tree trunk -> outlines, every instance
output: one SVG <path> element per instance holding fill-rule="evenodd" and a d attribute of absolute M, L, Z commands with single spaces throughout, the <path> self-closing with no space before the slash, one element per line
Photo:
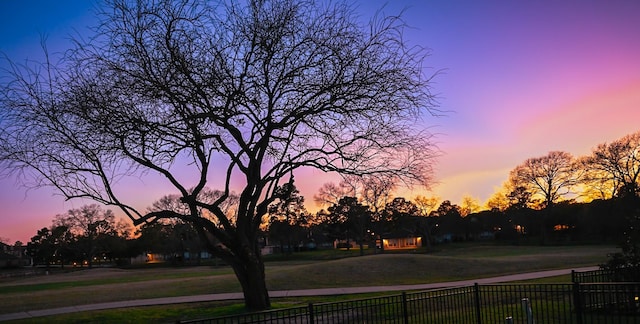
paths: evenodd
<path fill-rule="evenodd" d="M 260 311 L 270 308 L 270 301 L 265 280 L 264 263 L 260 257 L 252 253 L 246 253 L 241 258 L 244 262 L 238 260 L 232 263 L 232 266 L 237 277 L 242 287 L 244 296 L 244 300 L 246 308 L 251 311 Z"/>

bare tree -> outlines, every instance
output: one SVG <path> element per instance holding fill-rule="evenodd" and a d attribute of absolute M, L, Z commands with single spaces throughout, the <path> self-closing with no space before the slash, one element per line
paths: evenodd
<path fill-rule="evenodd" d="M 338 184 L 332 182 L 328 182 L 323 184 L 313 198 L 317 206 L 321 207 L 325 207 L 333 205 L 338 203 L 341 198 L 346 197 L 355 197 L 356 195 L 352 187 L 343 185 L 346 183 L 342 181 Z"/>
<path fill-rule="evenodd" d="M 366 176 L 362 178 L 362 202 L 371 209 L 374 219 L 380 219 L 382 211 L 389 202 L 391 201 L 392 195 L 398 185 L 398 179 L 394 177 L 382 176 Z"/>
<path fill-rule="evenodd" d="M 593 156 L 584 156 L 579 159 L 579 162 L 584 169 L 585 174 L 582 180 L 583 188 L 581 195 L 586 201 L 591 201 L 596 199 L 600 199 L 604 200 L 613 198 L 619 191 L 619 183 L 611 178 L 611 175 L 607 172 L 600 170 L 593 166 L 591 160 Z"/>
<path fill-rule="evenodd" d="M 542 198 L 545 206 L 549 208 L 562 197 L 570 193 L 572 188 L 578 183 L 579 177 L 579 169 L 574 161 L 573 156 L 567 152 L 555 151 L 551 151 L 548 155 L 536 158 L 532 158 L 528 159 L 510 172 L 510 181 L 513 188 L 522 187 L 531 194 L 531 198 L 538 197 Z"/>
<path fill-rule="evenodd" d="M 270 204 L 279 198 L 276 190 L 297 169 L 305 167 L 344 174 L 395 176 L 411 184 L 428 182 L 435 150 L 421 119 L 436 111 L 430 88 L 431 75 L 425 75 L 424 64 L 427 52 L 422 48 L 409 46 L 403 37 L 404 22 L 398 16 L 376 17 L 367 25 L 359 21 L 352 6 L 342 3 L 325 4 L 302 0 L 253 0 L 248 2 L 179 0 L 140 1 L 110 0 L 90 41 L 78 40 L 76 46 L 57 64 L 46 62 L 36 66 L 12 64 L 0 89 L 0 147 L 2 167 L 33 180 L 36 186 L 52 185 L 68 199 L 82 197 L 118 207 L 137 224 L 174 217 L 194 225 L 212 253 L 231 264 L 244 292 L 246 307 L 255 310 L 271 306 L 265 282 L 264 265 L 258 244 L 259 228 Z M 119 190 L 119 179 L 160 174 L 174 189 L 189 212 L 166 209 L 149 212 L 136 209 Z M 201 194 L 214 174 L 222 177 L 221 194 L 215 201 L 201 200 Z M 232 182 L 241 184 L 234 222 L 220 207 L 230 198 Z M 201 216 L 200 209 L 206 209 L 216 221 Z"/>
<path fill-rule="evenodd" d="M 314 195 L 314 199 L 317 205 L 321 207 L 333 205 L 337 204 L 340 199 L 344 197 L 356 197 L 358 201 L 368 206 L 373 214 L 374 218 L 378 218 L 382 209 L 391 199 L 392 193 L 397 187 L 400 180 L 397 176 L 382 174 L 367 174 L 362 176 L 347 175 L 337 184 L 331 182 L 323 184 L 316 195 Z"/>
<path fill-rule="evenodd" d="M 570 153 L 559 151 L 552 151 L 545 156 L 528 159 L 510 172 L 509 180 L 513 189 L 508 196 L 511 204 L 510 208 L 514 208 L 518 209 L 525 208 L 533 203 L 538 199 L 541 201 L 540 208 L 544 208 L 540 224 L 541 238 L 541 244 L 545 244 L 547 235 L 546 219 L 550 216 L 552 206 L 563 197 L 571 193 L 573 188 L 580 182 L 581 176 L 581 169 Z"/>
<path fill-rule="evenodd" d="M 602 198 L 609 198 L 625 194 L 638 195 L 639 191 L 639 187 L 638 183 L 640 176 L 640 132 L 625 136 L 608 144 L 607 143 L 601 144 L 594 148 L 591 155 L 584 158 L 581 161 L 587 171 L 586 182 L 591 189 L 599 193 Z"/>

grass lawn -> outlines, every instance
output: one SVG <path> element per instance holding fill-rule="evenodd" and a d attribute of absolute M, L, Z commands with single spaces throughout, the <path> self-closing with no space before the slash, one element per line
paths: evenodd
<path fill-rule="evenodd" d="M 605 262 L 607 254 L 616 250 L 611 246 L 566 246 L 552 247 L 530 246 L 509 246 L 486 244 L 451 244 L 429 253 L 389 253 L 359 257 L 359 251 L 323 251 L 299 253 L 288 257 L 276 256 L 267 258 L 267 285 L 270 290 L 309 289 L 318 288 L 418 284 L 477 278 L 531 271 L 596 265 Z M 200 266 L 196 267 L 181 267 L 126 269 L 107 268 L 86 270 L 46 276 L 15 279 L 3 279 L 0 283 L 0 314 L 32 310 L 112 301 L 242 291 L 232 271 L 229 267 Z M 43 322 L 59 321 L 64 322 L 172 322 L 179 319 L 208 317 L 237 312 L 242 306 L 235 302 L 159 306 L 77 313 L 44 318 Z M 335 297 L 278 299 L 273 300 L 275 306 L 287 307 L 293 304 L 328 301 L 350 296 Z"/>

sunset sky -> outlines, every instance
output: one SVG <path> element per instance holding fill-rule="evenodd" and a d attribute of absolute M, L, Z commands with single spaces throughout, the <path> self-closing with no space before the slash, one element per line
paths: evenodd
<path fill-rule="evenodd" d="M 406 193 L 409 199 L 418 194 L 435 195 L 458 204 L 463 195 L 470 195 L 483 203 L 506 179 L 510 170 L 528 158 L 542 156 L 552 150 L 566 151 L 576 156 L 587 155 L 594 146 L 640 130 L 640 0 L 581 1 L 436 0 L 407 0 L 401 1 L 361 0 L 355 9 L 367 20 L 381 7 L 384 14 L 396 14 L 405 8 L 404 19 L 410 27 L 404 36 L 412 44 L 430 48 L 431 54 L 426 61 L 426 74 L 442 71 L 434 80 L 432 91 L 439 96 L 440 108 L 447 116 L 425 119 L 444 154 L 437 160 L 435 177 L 438 182 L 429 194 L 416 190 Z M 86 26 L 95 24 L 90 0 L 50 1 L 0 0 L 0 51 L 15 61 L 41 58 L 40 35 L 46 35 L 50 52 L 61 51 L 69 46 L 68 35 L 76 33 L 86 34 Z M 40 228 L 50 226 L 54 216 L 88 202 L 66 202 L 48 189 L 25 191 L 11 179 L 1 179 L 0 184 L 0 237 L 12 243 L 18 240 L 26 243 Z M 165 193 L 156 182 L 143 180 L 132 185 L 131 192 L 143 208 Z M 297 184 L 313 209 L 312 197 L 327 178 L 320 172 L 307 172 L 296 177 Z"/>

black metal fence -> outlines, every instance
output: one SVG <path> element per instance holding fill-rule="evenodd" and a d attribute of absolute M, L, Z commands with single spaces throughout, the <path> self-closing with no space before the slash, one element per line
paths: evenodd
<path fill-rule="evenodd" d="M 528 323 L 576 323 L 580 324 L 603 323 L 640 323 L 640 283 L 576 283 L 570 284 L 503 284 L 479 285 L 400 294 L 382 297 L 327 303 L 309 304 L 305 306 L 202 320 L 186 321 L 180 323 L 299 323 L 309 324 L 340 323 Z"/>
<path fill-rule="evenodd" d="M 640 282 L 640 269 L 634 268 L 622 268 L 614 270 L 608 269 L 601 269 L 597 270 L 580 272 L 572 270 L 571 277 L 572 282 L 587 283 L 610 282 Z"/>

